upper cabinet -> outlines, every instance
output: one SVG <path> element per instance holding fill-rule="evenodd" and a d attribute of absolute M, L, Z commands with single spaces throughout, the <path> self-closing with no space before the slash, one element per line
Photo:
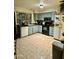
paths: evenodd
<path fill-rule="evenodd" d="M 44 18 L 49 17 L 52 19 L 50 20 L 54 20 L 55 14 L 54 12 L 46 12 L 44 13 L 35 13 L 34 15 L 34 19 L 37 20 L 44 20 Z"/>
<path fill-rule="evenodd" d="M 24 26 L 29 24 L 30 22 L 31 24 L 31 14 L 27 13 L 16 12 L 16 16 L 17 26 L 19 23 L 20 26 Z"/>

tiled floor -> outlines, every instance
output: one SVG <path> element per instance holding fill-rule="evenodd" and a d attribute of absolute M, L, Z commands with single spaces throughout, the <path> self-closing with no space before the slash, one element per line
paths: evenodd
<path fill-rule="evenodd" d="M 17 59 L 52 59 L 52 42 L 54 41 L 53 37 L 44 35 L 39 33 L 38 33 L 31 35 L 17 40 L 16 47 L 16 49 Z"/>

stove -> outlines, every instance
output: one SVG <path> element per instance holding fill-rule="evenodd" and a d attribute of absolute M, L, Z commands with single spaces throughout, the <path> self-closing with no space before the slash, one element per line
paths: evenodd
<path fill-rule="evenodd" d="M 49 35 L 49 26 L 43 25 L 42 28 L 42 33 L 46 35 Z"/>

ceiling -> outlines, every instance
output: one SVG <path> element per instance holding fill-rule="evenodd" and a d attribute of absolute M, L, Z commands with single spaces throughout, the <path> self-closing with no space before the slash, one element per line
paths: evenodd
<path fill-rule="evenodd" d="M 60 3 L 61 2 L 58 2 L 62 0 L 44 0 L 44 4 L 46 5 L 43 9 L 39 8 L 39 6 L 40 0 L 14 0 L 14 5 L 15 7 L 19 7 L 29 9 L 38 11 L 42 11 L 53 10 L 59 11 L 60 7 L 59 8 Z"/>

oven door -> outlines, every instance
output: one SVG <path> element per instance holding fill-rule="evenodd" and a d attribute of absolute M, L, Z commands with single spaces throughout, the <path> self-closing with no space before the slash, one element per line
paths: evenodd
<path fill-rule="evenodd" d="M 46 35 L 49 35 L 49 26 L 42 26 L 42 33 Z"/>

